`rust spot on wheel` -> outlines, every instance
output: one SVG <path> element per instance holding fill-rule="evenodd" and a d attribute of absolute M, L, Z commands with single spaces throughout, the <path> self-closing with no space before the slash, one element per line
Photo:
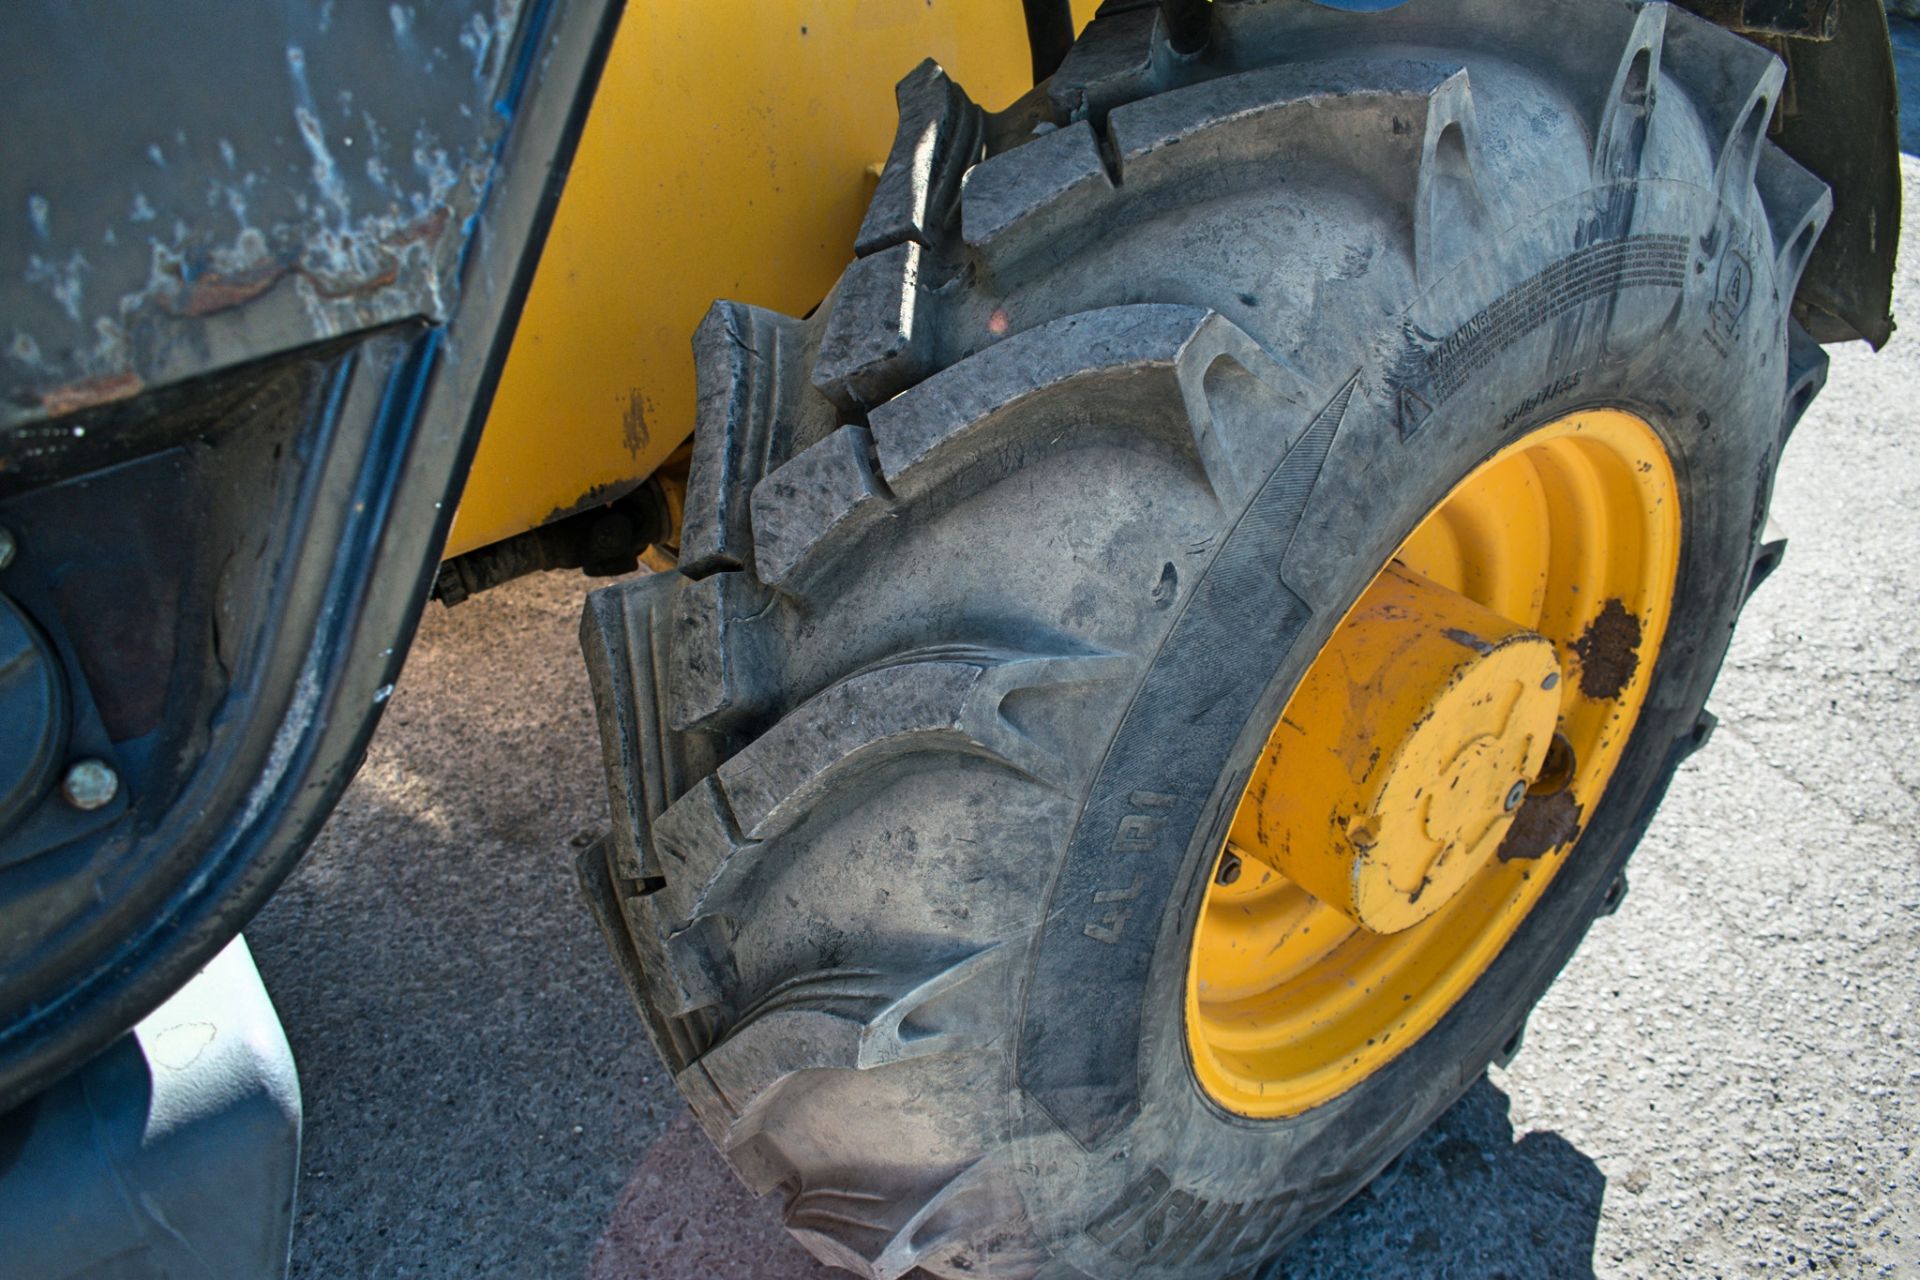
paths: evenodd
<path fill-rule="evenodd" d="M 1617 698 L 1633 679 L 1638 665 L 1638 651 L 1642 638 L 1641 621 L 1617 598 L 1607 600 L 1600 613 L 1572 647 L 1579 658 L 1581 691 L 1586 697 L 1597 700 Z"/>
<path fill-rule="evenodd" d="M 1507 833 L 1496 852 L 1500 862 L 1537 858 L 1572 840 L 1579 832 L 1582 809 L 1569 791 L 1562 790 L 1549 795 L 1530 794 L 1520 806 Z"/>

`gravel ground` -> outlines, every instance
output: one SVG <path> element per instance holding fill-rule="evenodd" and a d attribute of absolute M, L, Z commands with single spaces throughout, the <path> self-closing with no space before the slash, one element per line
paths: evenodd
<path fill-rule="evenodd" d="M 1784 565 L 1749 607 L 1712 703 L 1722 722 L 1711 747 L 1685 766 L 1638 856 L 1624 910 L 1596 929 L 1534 1017 L 1520 1058 L 1479 1085 L 1379 1181 L 1269 1269 L 1271 1277 L 1920 1276 L 1920 757 L 1920 578 L 1920 470 L 1912 441 L 1920 340 L 1902 335 L 1881 355 L 1836 349 L 1831 382 L 1785 455 L 1774 510 L 1793 540 Z M 293 1262 L 296 1276 L 824 1276 L 729 1179 L 691 1125 L 639 1029 L 571 882 L 573 845 L 606 823 L 595 732 L 574 639 L 581 580 L 556 574 L 519 582 L 429 618 L 362 773 L 304 864 L 248 933 L 302 1067 L 307 1117 L 305 1176 Z M 1920 253 L 1902 264 L 1902 311 L 1920 315 Z M 1905 161 L 1907 207 L 1920 209 L 1920 163 Z"/>

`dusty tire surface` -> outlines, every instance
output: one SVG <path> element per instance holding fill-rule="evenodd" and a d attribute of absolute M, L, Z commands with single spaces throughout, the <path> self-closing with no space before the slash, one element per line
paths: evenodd
<path fill-rule="evenodd" d="M 1781 69 L 1768 53 L 1663 4 L 1418 0 L 1385 14 L 1352 15 L 1276 0 L 1215 5 L 1212 44 L 1192 60 L 1172 55 L 1150 9 L 1098 19 L 1052 82 L 1004 114 L 986 116 L 929 63 L 901 83 L 902 128 L 843 281 L 810 321 L 718 303 L 696 337 L 702 392 L 678 572 L 593 596 L 582 632 L 602 714 L 615 832 L 581 868 L 657 1047 L 708 1133 L 751 1189 L 782 1192 L 788 1227 L 821 1258 L 871 1276 L 1226 1275 L 1270 1255 L 1351 1194 L 1469 1086 L 1514 1034 L 1608 897 L 1678 761 L 1704 738 L 1703 704 L 1751 582 L 1766 566 L 1762 532 L 1777 452 L 1824 377 L 1825 359 L 1790 320 L 1793 287 L 1830 206 L 1825 188 L 1764 139 Z M 1186 1055 L 1181 1002 L 1196 905 L 1267 727 L 1342 613 L 1413 526 L 1465 472 L 1532 426 L 1591 405 L 1630 408 L 1658 430 L 1679 475 L 1683 544 L 1674 611 L 1628 755 L 1548 891 L 1491 968 L 1437 1027 L 1355 1088 L 1297 1117 L 1257 1121 L 1223 1112 L 1196 1087 Z"/>

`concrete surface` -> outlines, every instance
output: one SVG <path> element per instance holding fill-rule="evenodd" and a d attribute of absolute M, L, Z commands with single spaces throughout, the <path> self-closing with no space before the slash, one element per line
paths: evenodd
<path fill-rule="evenodd" d="M 1835 350 L 1832 381 L 1785 456 L 1774 511 L 1793 539 L 1785 564 L 1750 606 L 1712 704 L 1722 724 L 1710 748 L 1685 767 L 1638 856 L 1624 910 L 1598 927 L 1534 1017 L 1520 1059 L 1479 1085 L 1386 1175 L 1269 1270 L 1272 1277 L 1920 1276 L 1920 576 L 1920 339 L 1900 335 L 1883 355 Z M 581 580 L 550 574 L 431 614 L 361 776 L 307 860 L 249 933 L 301 1064 L 309 1129 L 293 1272 L 298 1276 L 804 1277 L 826 1275 L 778 1231 L 771 1206 L 746 1199 L 691 1125 L 642 1035 L 571 883 L 572 844 L 605 825 L 596 741 L 574 637 Z M 1920 315 L 1920 253 L 1902 263 L 1902 309 Z M 1920 209 L 1920 163 L 1905 168 L 1907 207 Z"/>

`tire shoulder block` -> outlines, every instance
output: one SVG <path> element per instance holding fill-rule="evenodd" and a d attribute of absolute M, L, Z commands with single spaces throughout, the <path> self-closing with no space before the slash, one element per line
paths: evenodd
<path fill-rule="evenodd" d="M 995 271 L 1007 271 L 1023 246 L 1047 241 L 1052 230 L 1084 220 L 1099 203 L 1111 196 L 1114 186 L 1092 127 L 1086 121 L 1076 121 L 981 162 L 966 175 L 960 197 L 962 237 Z"/>
<path fill-rule="evenodd" d="M 697 330 L 693 341 L 697 381 L 696 427 L 682 522 L 679 569 L 691 578 L 753 564 L 747 504 L 752 485 L 787 451 L 785 424 L 797 385 L 804 334 L 800 321 L 758 308 L 725 301 L 714 304 Z"/>
<path fill-rule="evenodd" d="M 1809 258 L 1833 211 L 1833 198 L 1828 185 L 1785 153 L 1781 148 L 1768 142 L 1761 147 L 1754 178 L 1768 220 L 1774 251 L 1773 269 L 1775 281 L 1784 298 L 1791 299 Z"/>
<path fill-rule="evenodd" d="M 1106 679 L 1132 667 L 1132 657 L 1107 654 L 1059 655 L 1014 653 L 959 646 L 907 654 L 852 674 L 806 701 L 719 768 L 720 786 L 745 838 L 762 841 L 798 822 L 825 791 L 843 779 L 910 752 L 944 748 L 991 759 L 1017 772 L 1049 784 L 1056 783 L 1060 763 L 1003 717 L 999 706 L 1014 689 Z"/>
<path fill-rule="evenodd" d="M 758 575 L 765 583 L 790 588 L 804 578 L 807 564 L 828 541 L 865 521 L 884 515 L 891 505 L 885 487 L 875 476 L 868 458 L 872 438 L 866 428 L 847 425 L 785 462 L 759 482 L 752 494 L 752 519 Z"/>
<path fill-rule="evenodd" d="M 737 979 L 731 949 L 731 926 L 724 917 L 707 915 L 665 937 L 665 953 L 675 1001 L 667 1012 L 681 1018 L 726 1007 Z M 704 1052 L 704 1045 L 695 1051 Z"/>
<path fill-rule="evenodd" d="M 751 619 L 765 609 L 768 592 L 744 572 L 719 572 L 705 578 L 684 580 L 674 599 L 670 648 L 670 728 L 682 731 L 718 728 L 750 710 L 761 696 L 756 681 L 760 671 L 747 630 Z"/>
<path fill-rule="evenodd" d="M 670 801 L 673 769 L 659 724 L 642 722 L 659 711 L 654 638 L 656 616 L 671 607 L 671 579 L 653 577 L 589 593 L 581 621 L 581 643 L 598 717 L 604 768 L 611 798 L 611 873 L 652 890 L 660 887 L 662 871 L 652 845 L 651 823 Z"/>
<path fill-rule="evenodd" d="M 1302 379 L 1216 312 L 1177 304 L 1136 304 L 1080 313 L 1016 334 L 933 376 L 869 415 L 876 455 L 885 480 L 902 501 L 929 491 L 986 451 L 986 440 L 1022 407 L 1057 390 L 1096 391 L 1103 382 L 1113 394 L 1116 409 L 1168 423 L 1182 417 L 1197 459 L 1216 495 L 1231 502 L 1249 480 L 1234 441 L 1222 439 L 1205 394 L 1205 375 L 1217 359 L 1230 358 L 1289 401 L 1311 396 Z"/>
<path fill-rule="evenodd" d="M 1396 114 L 1432 100 L 1463 69 L 1459 63 L 1419 59 L 1339 58 L 1271 66 L 1218 77 L 1114 108 L 1108 120 L 1108 131 L 1121 182 L 1130 183 L 1158 176 L 1160 170 L 1189 171 L 1181 144 L 1220 137 L 1223 129 L 1246 138 L 1246 145 L 1268 146 L 1290 128 L 1297 113 L 1336 110 L 1378 114 L 1385 138 L 1404 140 L 1406 158 L 1416 162 L 1418 137 L 1392 127 Z"/>
<path fill-rule="evenodd" d="M 1447 77 L 1428 98 L 1414 198 L 1414 256 L 1417 279 L 1429 285 L 1481 245 L 1493 221 L 1476 178 L 1481 168 L 1479 130 L 1468 73 L 1463 69 Z"/>
<path fill-rule="evenodd" d="M 928 58 L 899 82 L 896 92 L 899 114 L 896 136 L 855 242 L 855 253 L 863 257 L 911 241 L 934 248 L 951 213 L 962 174 L 979 157 L 984 127 L 983 113 L 934 61 Z"/>
<path fill-rule="evenodd" d="M 1154 89 L 1156 64 L 1167 52 L 1165 33 L 1156 9 L 1099 13 L 1084 29 L 1049 82 L 1048 97 L 1061 119 L 1103 121 L 1107 112 L 1117 104 L 1137 99 Z"/>
<path fill-rule="evenodd" d="M 1719 144 L 1714 177 L 1722 202 L 1743 214 L 1771 113 L 1784 83 L 1785 65 L 1774 53 L 1684 9 L 1671 5 L 1666 22 L 1661 66 L 1681 84 L 1699 112 L 1710 139 Z"/>
<path fill-rule="evenodd" d="M 741 836 L 716 778 L 709 774 L 659 816 L 656 826 L 656 841 L 665 881 L 660 897 L 674 924 L 685 925 L 733 898 L 742 877 L 751 870 L 752 857 L 735 858 L 752 843 Z"/>
<path fill-rule="evenodd" d="M 928 374 L 932 368 L 932 331 L 923 314 L 922 246 L 911 240 L 855 260 L 844 275 L 821 341 L 812 376 L 813 385 L 845 412 L 858 414 L 898 393 Z"/>
<path fill-rule="evenodd" d="M 1788 337 L 1787 382 L 1780 436 L 1783 446 L 1823 387 L 1828 377 L 1830 360 L 1825 350 L 1798 321 L 1788 320 Z"/>
<path fill-rule="evenodd" d="M 872 969 L 833 969 L 801 975 L 780 984 L 741 1013 L 699 1063 L 735 1117 L 769 1105 L 781 1084 L 799 1073 L 822 1070 L 870 1070 L 937 1054 L 965 1053 L 983 1047 L 1001 1032 L 995 1004 L 1009 978 L 1011 948 L 997 943 L 928 967 L 889 974 Z"/>
<path fill-rule="evenodd" d="M 1591 170 L 1596 185 L 1636 177 L 1640 172 L 1649 121 L 1657 103 L 1668 8 L 1665 4 L 1648 4 L 1637 13 L 1609 87 L 1595 131 Z"/>
<path fill-rule="evenodd" d="M 985 1159 L 933 1178 L 929 1185 L 883 1209 L 882 1198 L 850 1187 L 808 1187 L 788 1206 L 787 1227 L 817 1258 L 876 1280 L 896 1280 L 914 1271 L 930 1275 L 1030 1276 L 1045 1262 L 1047 1254 L 1031 1239 L 1025 1210 L 997 1161 Z"/>

